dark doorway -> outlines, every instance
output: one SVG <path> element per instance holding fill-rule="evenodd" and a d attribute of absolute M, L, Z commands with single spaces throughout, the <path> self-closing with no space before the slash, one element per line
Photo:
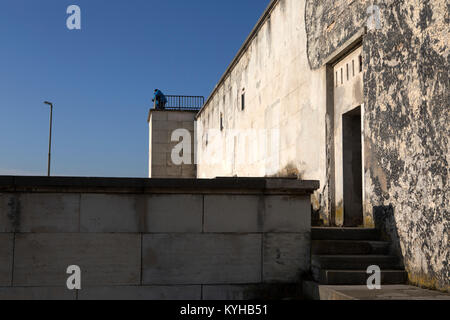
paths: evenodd
<path fill-rule="evenodd" d="M 355 227 L 364 225 L 363 218 L 362 189 L 362 145 L 361 122 L 361 106 L 343 115 L 343 165 L 344 197 L 344 226 L 349 227 Z"/>

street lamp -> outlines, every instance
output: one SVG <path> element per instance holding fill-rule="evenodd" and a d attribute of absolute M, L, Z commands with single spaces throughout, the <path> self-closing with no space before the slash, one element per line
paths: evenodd
<path fill-rule="evenodd" d="M 53 105 L 51 102 L 45 101 L 44 104 L 46 104 L 50 106 L 50 124 L 49 141 L 49 145 L 48 162 L 48 176 L 50 176 L 51 160 L 51 150 L 52 132 L 52 117 Z"/>

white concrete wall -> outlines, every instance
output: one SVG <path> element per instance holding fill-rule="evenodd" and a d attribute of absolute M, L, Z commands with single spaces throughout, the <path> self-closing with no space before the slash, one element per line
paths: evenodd
<path fill-rule="evenodd" d="M 326 184 L 326 78 L 325 67 L 316 71 L 311 70 L 308 62 L 304 12 L 305 0 L 285 0 L 277 4 L 237 63 L 213 93 L 198 117 L 198 166 L 197 177 L 202 178 L 210 178 L 220 176 L 237 176 L 241 177 L 260 176 L 282 176 L 297 175 L 304 179 L 320 180 L 322 187 Z M 245 92 L 246 109 L 241 111 L 241 95 Z M 316 210 L 320 204 L 317 192 L 313 202 Z M 220 132 L 220 119 L 222 113 L 224 130 Z"/>
<path fill-rule="evenodd" d="M 336 225 L 344 225 L 344 193 L 343 150 L 343 115 L 348 112 L 360 106 L 362 111 L 361 119 L 364 119 L 364 112 L 363 73 L 360 69 L 359 58 L 362 54 L 362 47 L 359 47 L 346 56 L 334 66 L 333 74 L 334 76 L 334 145 L 335 173 L 335 193 Z M 361 121 L 361 141 L 363 145 L 363 134 L 364 130 L 363 125 L 363 121 Z M 347 79 L 347 65 L 349 74 Z M 353 64 L 354 66 L 354 75 L 353 72 Z"/>

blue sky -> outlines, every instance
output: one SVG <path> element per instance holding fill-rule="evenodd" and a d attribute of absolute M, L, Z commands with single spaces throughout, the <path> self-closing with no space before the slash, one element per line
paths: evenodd
<path fill-rule="evenodd" d="M 208 96 L 268 4 L 270 0 L 113 0 L 25 0 L 1 0 L 0 8 L 0 175 L 46 175 L 48 146 L 49 108 L 42 103 L 47 99 L 55 104 L 54 115 L 52 160 L 52 174 L 63 176 L 145 177 L 148 173 L 148 128 L 146 120 L 153 88 L 158 87 L 168 94 Z M 82 30 L 68 30 L 66 26 L 66 8 L 73 3 L 81 8 Z"/>

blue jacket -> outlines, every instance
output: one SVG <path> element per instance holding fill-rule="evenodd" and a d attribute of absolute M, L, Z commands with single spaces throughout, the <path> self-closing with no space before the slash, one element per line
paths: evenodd
<path fill-rule="evenodd" d="M 165 103 L 167 103 L 167 99 L 165 95 L 159 90 L 157 90 L 154 94 L 153 100 L 151 101 L 161 101 Z"/>

